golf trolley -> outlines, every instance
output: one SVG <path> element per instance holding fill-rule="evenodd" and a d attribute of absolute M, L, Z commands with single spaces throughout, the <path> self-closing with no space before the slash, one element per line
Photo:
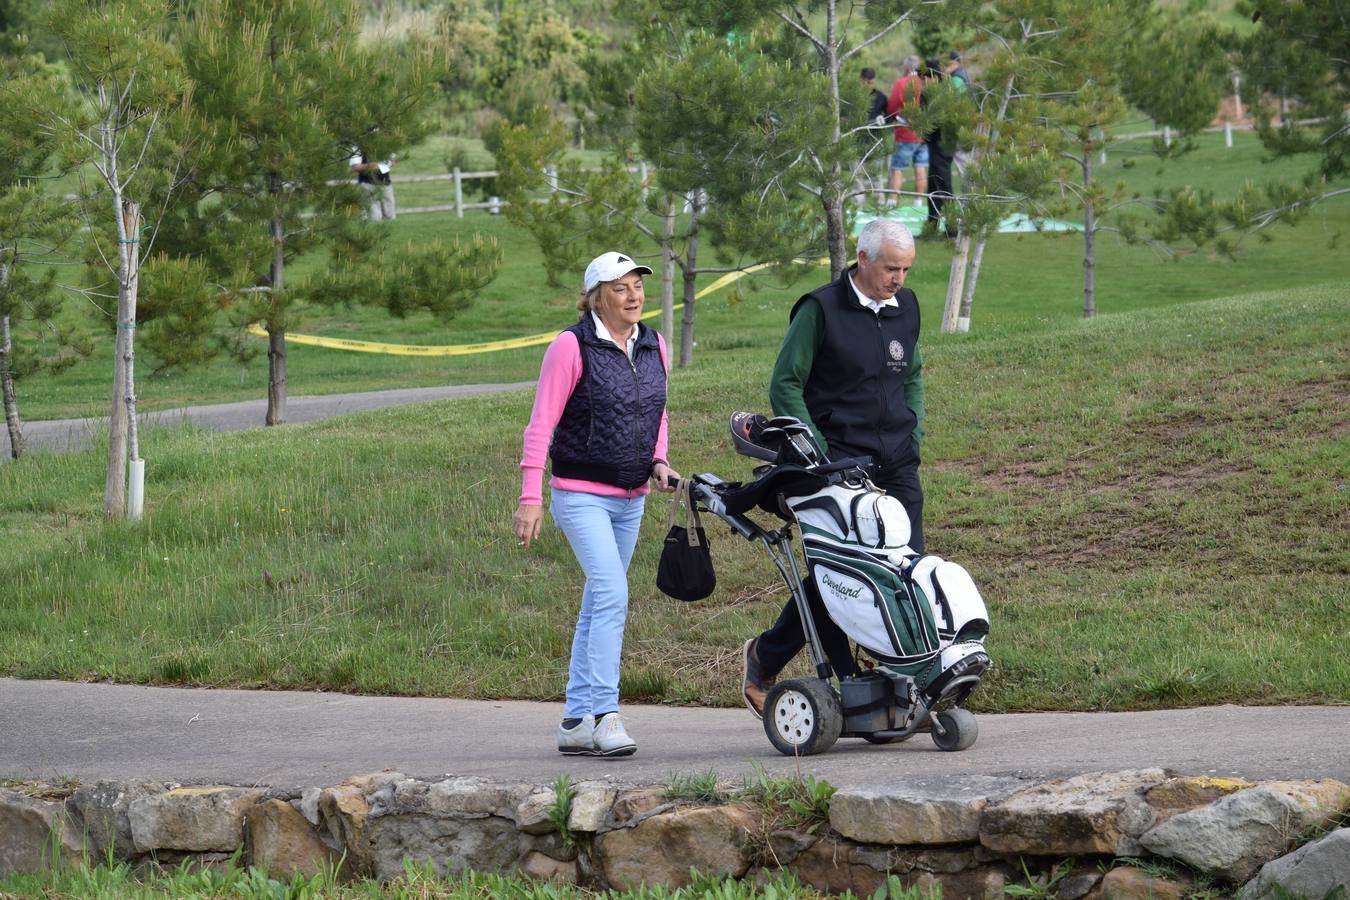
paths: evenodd
<path fill-rule="evenodd" d="M 781 680 L 767 694 L 762 719 L 769 741 L 784 755 L 810 755 L 828 751 L 839 737 L 856 737 L 878 744 L 902 741 L 925 730 L 941 750 L 963 750 L 975 744 L 979 730 L 974 715 L 961 707 L 992 664 L 984 645 L 989 617 L 978 589 L 964 568 L 934 555 L 920 556 L 908 547 L 911 526 L 902 504 L 869 481 L 863 459 L 828 460 L 800 420 L 738 412 L 731 416 L 731 432 L 738 453 L 761 461 L 750 482 L 728 482 L 711 473 L 692 476 L 689 494 L 698 507 L 725 521 L 737 535 L 763 544 L 789 589 L 799 612 L 816 677 Z M 823 648 L 816 616 L 822 612 L 857 645 L 862 672 L 837 678 Z M 781 519 L 781 526 L 767 529 L 747 515 L 756 509 Z M 793 525 L 800 528 L 807 578 L 793 546 Z"/>

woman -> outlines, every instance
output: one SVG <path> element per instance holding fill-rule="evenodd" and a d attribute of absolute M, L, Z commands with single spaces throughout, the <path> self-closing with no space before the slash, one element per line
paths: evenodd
<path fill-rule="evenodd" d="M 571 545 L 586 578 L 572 649 L 563 720 L 556 741 L 560 752 L 571 755 L 627 756 L 637 751 L 618 714 L 620 657 L 628 600 L 627 572 L 643 515 L 648 478 L 662 491 L 670 492 L 680 476 L 667 464 L 666 347 L 658 334 L 640 322 L 644 299 L 642 277 L 653 271 L 620 253 L 610 252 L 594 258 L 586 269 L 579 322 L 561 333 L 548 348 L 543 359 L 531 418 L 524 432 L 521 495 L 512 525 L 522 547 L 539 535 L 542 517 L 542 485 L 545 456 L 551 461 L 551 514 Z"/>

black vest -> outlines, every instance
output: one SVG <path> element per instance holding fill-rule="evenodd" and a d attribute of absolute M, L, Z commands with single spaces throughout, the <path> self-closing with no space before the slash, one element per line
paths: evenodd
<path fill-rule="evenodd" d="M 586 313 L 578 323 L 568 329 L 578 340 L 583 372 L 567 403 L 553 435 L 549 452 L 553 476 L 607 483 L 628 490 L 641 486 L 649 477 L 666 398 L 666 376 L 656 333 L 640 322 L 632 360 L 612 341 L 598 338 L 591 313 Z"/>
<path fill-rule="evenodd" d="M 912 436 L 918 419 L 906 401 L 904 388 L 914 356 L 920 329 L 920 315 L 916 295 L 905 287 L 896 296 L 898 307 L 883 307 L 878 315 L 862 305 L 848 279 L 857 269 L 852 267 L 841 278 L 801 298 L 791 311 L 793 316 L 807 298 L 816 298 L 823 312 L 822 339 L 804 388 L 804 400 L 810 416 L 828 442 L 830 457 L 869 456 L 884 470 L 919 463 L 917 443 Z"/>

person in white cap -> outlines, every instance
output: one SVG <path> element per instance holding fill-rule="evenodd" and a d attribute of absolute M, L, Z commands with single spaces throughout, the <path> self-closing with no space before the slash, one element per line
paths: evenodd
<path fill-rule="evenodd" d="M 563 717 L 557 736 L 557 750 L 567 755 L 628 756 L 637 750 L 618 713 L 620 656 L 628 603 L 627 571 L 635 546 L 650 483 L 663 492 L 672 492 L 679 476 L 667 463 L 666 371 L 667 349 L 659 334 L 641 322 L 644 300 L 643 276 L 653 271 L 624 254 L 609 251 L 593 259 L 586 269 L 578 322 L 561 333 L 545 351 L 530 420 L 524 431 L 521 492 L 512 527 L 522 547 L 539 535 L 542 521 L 542 484 L 546 456 L 551 466 L 551 515 L 572 547 L 586 579 L 573 641 Z"/>

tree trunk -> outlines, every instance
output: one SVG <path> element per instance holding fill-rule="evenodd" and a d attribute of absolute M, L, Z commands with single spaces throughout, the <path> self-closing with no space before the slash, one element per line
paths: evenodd
<path fill-rule="evenodd" d="M 831 269 L 831 280 L 839 278 L 849 265 L 846 234 L 844 225 L 843 198 L 850 186 L 844 186 L 842 170 L 837 153 L 830 153 L 831 160 L 822 189 L 821 198 L 826 218 L 826 236 Z M 842 139 L 841 124 L 841 103 L 839 87 L 839 69 L 836 0 L 828 0 L 825 5 L 826 19 L 826 32 L 822 54 L 822 63 L 828 76 L 830 102 L 833 112 L 832 147 L 837 147 Z"/>
<path fill-rule="evenodd" d="M 675 262 L 673 245 L 676 216 L 676 210 L 674 194 L 667 192 L 663 214 L 663 224 L 661 254 L 661 296 L 661 332 L 665 340 L 668 353 L 674 346 L 674 291 L 673 286 Z"/>
<path fill-rule="evenodd" d="M 964 282 L 959 313 L 956 324 L 957 331 L 964 333 L 968 332 L 970 327 L 971 309 L 981 267 L 983 254 L 988 238 L 988 229 L 981 229 L 976 239 L 974 249 L 970 257 L 968 274 Z"/>
<path fill-rule="evenodd" d="M 947 335 L 957 330 L 958 313 L 964 294 L 964 289 L 971 246 L 971 236 L 963 230 L 957 240 L 956 251 L 952 258 L 940 332 Z"/>
<path fill-rule="evenodd" d="M 267 330 L 269 339 L 268 352 L 269 375 L 265 424 L 271 426 L 284 423 L 287 392 L 285 328 L 274 321 L 268 321 Z M 274 244 L 274 253 L 271 268 L 271 289 L 273 297 L 273 309 L 281 300 L 281 295 L 284 290 L 284 224 L 278 216 L 271 220 L 270 229 Z"/>
<path fill-rule="evenodd" d="M 144 465 L 139 453 L 139 448 L 134 367 L 134 342 L 137 311 L 140 250 L 138 242 L 129 243 L 131 250 L 127 255 L 125 285 L 127 316 L 130 327 L 126 329 L 124 364 L 125 370 L 125 401 L 127 416 L 128 487 L 126 501 L 126 519 L 133 521 L 141 519 L 143 505 Z M 139 235 L 141 228 L 140 204 L 126 201 L 123 206 L 124 230 L 127 234 Z"/>
<path fill-rule="evenodd" d="M 1092 159 L 1085 144 L 1081 164 L 1083 173 L 1084 221 L 1084 256 L 1083 260 L 1084 280 L 1084 318 L 1093 318 L 1095 314 L 1095 236 L 1096 226 L 1095 203 L 1092 196 Z"/>
<path fill-rule="evenodd" d="M 126 359 L 132 331 L 135 325 L 134 314 L 128 305 L 130 298 L 128 291 L 129 257 L 138 252 L 139 233 L 127 234 L 124 214 L 115 130 L 106 122 L 100 129 L 102 160 L 106 168 L 105 176 L 112 193 L 112 203 L 118 238 L 118 308 L 116 322 L 113 383 L 109 424 L 109 446 L 105 482 L 104 513 L 111 518 L 123 518 L 126 510 L 127 436 L 126 404 L 127 384 Z M 106 88 L 101 83 L 98 87 L 100 104 L 108 117 Z"/>
<path fill-rule="evenodd" d="M 19 414 L 10 362 L 12 349 L 9 315 L 0 316 L 0 390 L 3 394 L 3 404 L 8 430 L 12 458 L 17 459 L 21 457 L 25 448 L 21 419 Z M 0 265 L 0 286 L 5 282 L 7 275 L 7 267 Z"/>
<path fill-rule="evenodd" d="M 125 388 L 124 401 L 127 410 L 128 456 L 131 461 L 139 461 L 138 425 L 136 417 L 136 400 L 134 366 L 134 333 L 137 311 L 139 268 L 139 245 L 133 243 L 127 257 L 126 290 L 127 320 L 130 324 L 124 349 L 125 377 Z M 141 225 L 140 204 L 131 201 L 124 203 L 125 232 L 131 234 L 139 234 Z"/>
<path fill-rule="evenodd" d="M 694 344 L 694 326 L 695 322 L 698 233 L 699 220 L 703 205 L 703 195 L 701 189 L 695 189 L 692 195 L 689 232 L 686 244 L 685 261 L 682 267 L 683 285 L 683 304 L 679 367 L 686 367 L 692 364 L 692 355 Z"/>
<path fill-rule="evenodd" d="M 842 193 L 832 188 L 827 187 L 822 195 L 826 216 L 826 233 L 831 271 L 831 280 L 839 278 L 850 264 L 847 248 L 847 241 L 844 225 Z"/>

